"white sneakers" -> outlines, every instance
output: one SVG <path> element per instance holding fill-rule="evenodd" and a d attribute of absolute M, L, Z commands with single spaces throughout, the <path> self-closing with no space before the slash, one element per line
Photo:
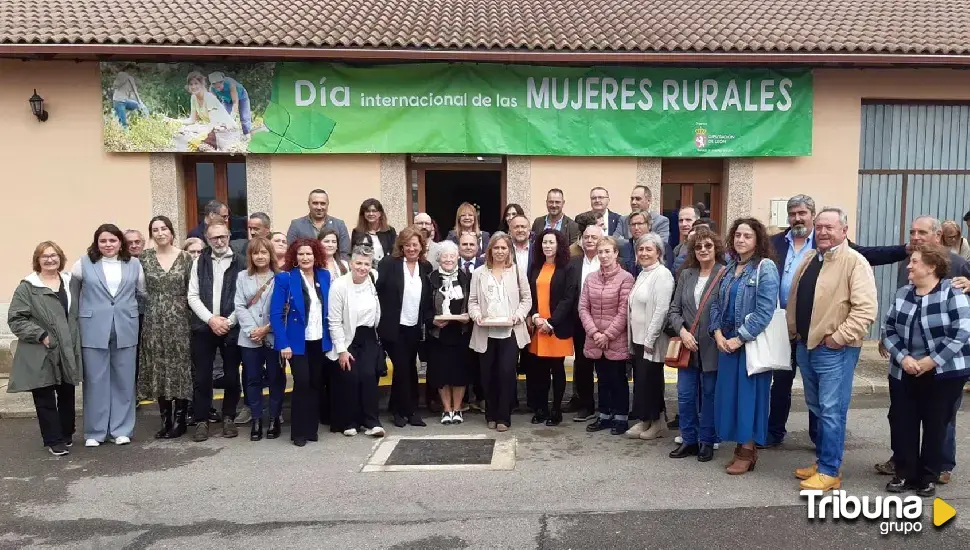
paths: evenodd
<path fill-rule="evenodd" d="M 448 412 L 442 412 L 441 420 L 441 424 L 446 425 L 455 424 L 459 424 L 463 423 L 462 411 L 458 411 Z"/>
<path fill-rule="evenodd" d="M 343 431 L 343 435 L 348 437 L 352 437 L 357 435 L 357 430 L 353 428 L 350 428 Z"/>
<path fill-rule="evenodd" d="M 385 435 L 385 431 L 382 426 L 378 426 L 366 430 L 363 435 L 374 437 L 382 437 Z"/>
<path fill-rule="evenodd" d="M 85 443 L 85 447 L 96 447 L 100 446 L 101 443 L 94 439 L 86 439 Z"/>
<path fill-rule="evenodd" d="M 130 443 L 131 441 L 129 437 L 123 436 L 119 436 L 114 439 L 114 443 L 117 445 L 126 445 Z"/>
<path fill-rule="evenodd" d="M 131 443 L 131 439 L 126 436 L 120 436 L 113 439 L 108 438 L 108 441 L 112 442 L 116 445 L 126 445 Z M 85 447 L 97 447 L 101 445 L 101 442 L 97 441 L 98 440 L 91 438 L 93 439 L 85 439 Z"/>

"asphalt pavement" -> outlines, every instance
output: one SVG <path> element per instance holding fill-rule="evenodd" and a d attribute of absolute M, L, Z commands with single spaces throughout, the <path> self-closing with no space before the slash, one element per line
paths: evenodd
<path fill-rule="evenodd" d="M 515 468 L 505 471 L 360 472 L 380 442 L 361 436 L 350 438 L 321 431 L 320 441 L 301 449 L 289 444 L 287 425 L 280 440 L 249 442 L 244 428 L 237 439 L 152 441 L 156 422 L 149 410 L 140 412 L 134 442 L 128 446 L 85 449 L 78 440 L 70 457 L 52 458 L 41 446 L 35 420 L 0 418 L 0 548 L 212 548 L 241 547 L 260 548 L 541 549 L 622 548 L 920 548 L 970 548 L 970 470 L 959 466 L 951 484 L 941 487 L 938 494 L 957 509 L 957 518 L 939 530 L 924 518 L 920 534 L 881 536 L 878 524 L 864 520 L 811 522 L 791 470 L 813 462 L 804 406 L 795 406 L 788 440 L 780 449 L 761 451 L 756 471 L 736 478 L 722 472 L 731 451 L 726 444 L 711 463 L 668 459 L 675 433 L 653 442 L 633 441 L 600 433 L 587 434 L 583 424 L 568 422 L 557 428 L 531 426 L 526 415 L 516 415 L 510 432 L 499 434 L 486 430 L 481 416 L 469 414 L 463 426 L 389 429 L 389 436 L 488 434 L 502 440 L 515 439 Z M 853 495 L 882 496 L 887 477 L 875 475 L 871 465 L 888 457 L 887 400 L 881 396 L 858 396 L 850 413 L 843 488 Z M 967 405 L 958 420 L 958 461 L 969 454 Z M 927 499 L 924 515 L 930 514 L 931 499 Z"/>

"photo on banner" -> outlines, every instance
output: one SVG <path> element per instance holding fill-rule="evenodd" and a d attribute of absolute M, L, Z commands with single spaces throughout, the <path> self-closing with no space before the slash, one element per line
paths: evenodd
<path fill-rule="evenodd" d="M 803 156 L 812 154 L 812 76 L 809 70 L 611 67 L 561 67 L 463 63 L 426 63 L 360 67 L 333 63 L 170 64 L 104 62 L 102 68 L 105 149 L 110 152 L 390 153 L 688 157 Z"/>

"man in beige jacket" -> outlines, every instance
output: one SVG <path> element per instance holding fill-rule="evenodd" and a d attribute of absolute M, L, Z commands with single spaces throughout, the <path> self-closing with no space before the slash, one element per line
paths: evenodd
<path fill-rule="evenodd" d="M 818 434 L 816 442 L 816 463 L 809 467 L 797 469 L 794 474 L 801 480 L 800 489 L 827 491 L 841 487 L 840 469 L 843 455 L 847 414 L 851 398 L 853 376 L 864 338 L 877 315 L 877 293 L 872 269 L 863 256 L 847 245 L 848 222 L 846 213 L 838 208 L 825 208 L 815 218 L 815 234 L 817 253 L 807 256 L 798 268 L 793 279 L 786 310 L 790 337 L 796 340 L 796 362 L 801 369 L 807 406 L 818 418 Z"/>

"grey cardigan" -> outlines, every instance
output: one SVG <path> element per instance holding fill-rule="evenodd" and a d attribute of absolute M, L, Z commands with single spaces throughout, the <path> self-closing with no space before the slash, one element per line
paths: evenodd
<path fill-rule="evenodd" d="M 270 276 L 267 285 L 256 303 L 250 306 L 250 301 L 255 297 L 261 286 L 256 275 L 251 275 L 246 271 L 241 271 L 237 276 L 236 291 L 234 297 L 234 305 L 237 321 L 240 327 L 238 338 L 238 346 L 248 348 L 257 348 L 262 347 L 250 340 L 249 335 L 252 330 L 261 326 L 269 325 L 271 300 L 274 284 L 274 277 Z M 271 330 L 264 338 L 264 345 L 272 348 L 274 341 L 273 334 Z"/>
<path fill-rule="evenodd" d="M 681 328 L 689 330 L 697 315 L 697 304 L 694 298 L 694 290 L 699 277 L 699 268 L 684 268 L 679 274 L 674 294 L 668 313 L 669 326 L 678 334 Z M 694 334 L 695 338 L 698 342 L 699 353 L 692 354 L 691 365 L 696 367 L 698 358 L 703 372 L 713 372 L 717 370 L 718 350 L 713 337 L 710 333 L 710 306 L 715 296 L 711 295 L 701 315 L 698 327 Z M 715 276 L 725 268 L 723 264 L 717 263 L 712 270 L 710 278 L 704 288 L 704 294 L 708 291 Z"/>

